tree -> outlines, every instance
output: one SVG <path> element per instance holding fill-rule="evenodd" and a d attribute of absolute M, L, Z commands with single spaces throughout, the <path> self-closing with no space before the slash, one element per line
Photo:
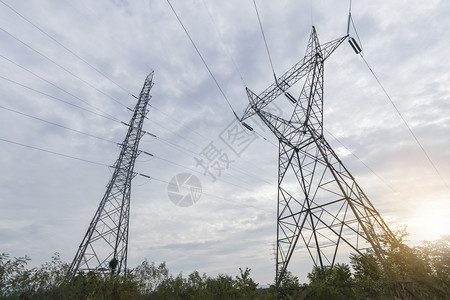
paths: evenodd
<path fill-rule="evenodd" d="M 59 253 L 55 253 L 52 257 L 51 261 L 43 264 L 40 268 L 36 268 L 33 273 L 33 277 L 32 279 L 35 290 L 39 291 L 42 290 L 48 290 L 55 289 L 63 283 L 66 278 L 67 273 L 69 269 L 69 265 L 61 260 Z"/>
<path fill-rule="evenodd" d="M 349 266 L 345 264 L 336 264 L 333 268 L 330 266 L 325 266 L 321 268 L 317 266 L 313 268 L 312 272 L 307 275 L 310 283 L 306 291 L 306 297 L 313 299 L 346 299 L 354 297 L 354 293 L 352 287 L 352 274 Z"/>
<path fill-rule="evenodd" d="M 136 282 L 137 280 L 139 290 L 142 295 L 147 295 L 154 291 L 164 280 L 168 279 L 169 275 L 169 271 L 166 266 L 166 262 L 160 263 L 157 267 L 153 261 L 150 265 L 146 259 L 141 264 L 132 270 L 132 273 Z"/>
<path fill-rule="evenodd" d="M 171 275 L 166 279 L 164 279 L 161 283 L 151 295 L 150 299 L 183 299 L 187 298 L 187 289 L 186 280 L 183 278 L 181 272 L 178 276 L 174 277 Z"/>
<path fill-rule="evenodd" d="M 32 290 L 32 275 L 34 271 L 33 269 L 31 270 L 26 269 L 27 262 L 31 260 L 27 256 L 10 259 L 8 254 L 2 253 L 0 256 L 0 297 L 5 297 L 5 298 L 9 296 L 13 297 Z"/>
<path fill-rule="evenodd" d="M 302 294 L 302 289 L 305 287 L 301 287 L 299 281 L 298 277 L 293 275 L 290 271 L 286 270 L 281 278 L 281 288 L 277 289 L 275 286 L 271 286 L 271 288 L 277 297 L 277 298 L 288 299 L 300 299 Z"/>
<path fill-rule="evenodd" d="M 231 276 L 224 274 L 220 274 L 215 278 L 208 278 L 206 281 L 206 288 L 209 293 L 214 297 L 210 299 L 221 299 L 225 300 L 230 299 L 237 299 L 237 291 L 234 285 L 233 279 Z"/>
<path fill-rule="evenodd" d="M 446 287 L 446 288 L 449 293 L 450 277 L 450 235 L 442 237 L 434 242 L 426 241 L 422 242 L 422 246 L 417 247 L 417 249 L 421 259 L 422 259 L 429 269 L 430 274 L 442 285 Z"/>
<path fill-rule="evenodd" d="M 389 298 L 387 293 L 386 283 L 386 279 L 380 271 L 381 267 L 378 260 L 373 252 L 374 251 L 367 251 L 364 255 L 354 254 L 350 254 L 350 262 L 354 272 L 353 276 L 355 280 L 355 293 L 360 297 L 367 299 L 376 299 Z"/>
<path fill-rule="evenodd" d="M 369 251 L 364 255 L 354 254 L 350 257 L 352 266 L 355 271 L 355 275 L 357 294 L 361 297 L 372 299 L 398 298 L 407 299 L 445 299 L 448 294 L 448 272 L 449 268 L 448 257 L 450 253 L 449 241 L 438 244 L 430 243 L 425 243 L 423 247 L 410 248 L 403 243 L 407 234 L 406 229 L 403 227 L 395 233 L 396 239 L 392 240 L 385 236 L 380 236 L 379 238 L 383 246 L 384 261 L 380 261 L 373 251 Z M 436 268 L 440 268 L 440 270 L 447 270 L 447 277 L 438 278 Z M 432 261 L 438 262 L 442 266 L 433 265 Z M 436 246 L 437 251 L 432 248 Z"/>
<path fill-rule="evenodd" d="M 240 268 L 239 267 L 240 272 L 240 276 L 236 276 L 235 287 L 238 291 L 239 299 L 253 299 L 256 295 L 256 291 L 258 284 L 256 284 L 250 276 L 250 273 L 251 269 L 247 268 L 246 267 L 244 271 Z"/>

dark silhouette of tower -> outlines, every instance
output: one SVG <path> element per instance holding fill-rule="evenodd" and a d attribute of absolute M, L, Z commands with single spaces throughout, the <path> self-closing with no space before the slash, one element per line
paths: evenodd
<path fill-rule="evenodd" d="M 140 139 L 145 133 L 142 128 L 145 117 L 148 112 L 147 105 L 151 97 L 149 93 L 153 85 L 153 71 L 146 78 L 132 117 L 128 125 L 123 123 L 129 127 L 124 141 L 120 144 L 121 150 L 118 158 L 113 166 L 114 170 L 112 177 L 107 186 L 106 191 L 83 239 L 69 270 L 69 275 L 71 279 L 79 272 L 85 272 L 94 271 L 103 274 L 118 274 L 126 271 L 127 259 L 131 188 L 131 182 L 136 174 L 133 170 L 136 158 L 141 153 L 138 149 Z"/>
<path fill-rule="evenodd" d="M 380 259 L 384 259 L 379 239 L 380 234 L 394 239 L 391 232 L 377 211 L 323 136 L 323 108 L 324 62 L 348 36 L 342 37 L 327 43 L 320 45 L 315 29 L 313 26 L 304 58 L 265 90 L 257 95 L 247 88 L 247 94 L 250 102 L 241 120 L 243 121 L 256 113 L 279 140 L 278 195 L 276 271 L 276 285 L 280 288 L 289 263 L 294 252 L 308 253 L 314 265 L 322 268 L 327 265 L 334 266 L 339 251 L 351 251 L 364 255 L 366 249 L 371 248 Z M 292 103 L 293 112 L 287 117 L 278 116 L 271 113 L 269 107 L 270 103 L 281 98 Z M 303 84 L 299 97 L 294 97 L 289 92 L 290 88 L 301 80 Z"/>

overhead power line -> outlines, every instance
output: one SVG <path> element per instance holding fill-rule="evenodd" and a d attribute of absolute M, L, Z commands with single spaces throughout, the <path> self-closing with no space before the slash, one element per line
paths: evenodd
<path fill-rule="evenodd" d="M 0 138 L 0 141 L 28 148 L 32 149 L 37 150 L 51 154 L 68 158 L 85 162 L 93 164 L 98 165 L 109 167 L 111 167 L 109 165 L 102 163 L 77 157 L 49 150 L 29 145 L 13 141 L 6 139 Z"/>
<path fill-rule="evenodd" d="M 98 113 L 72 103 L 59 98 L 46 93 L 33 88 L 23 84 L 17 82 L 8 78 L 4 77 L 0 75 L 0 79 L 2 79 L 9 82 L 27 89 L 45 96 L 49 98 L 66 104 L 75 107 L 79 109 L 90 113 L 104 118 L 113 121 L 121 123 L 119 119 Z"/>
<path fill-rule="evenodd" d="M 183 165 L 168 159 L 152 154 L 150 154 L 151 156 L 156 158 L 160 160 L 182 168 L 186 169 L 190 171 L 201 175 L 206 176 L 206 174 L 205 173 L 187 166 L 185 166 Z M 221 178 L 216 178 L 217 181 L 220 181 L 234 186 L 246 191 L 252 191 L 247 188 Z M 236 176 L 230 175 L 230 177 L 235 178 L 240 181 L 243 181 L 242 178 L 237 178 Z"/>
<path fill-rule="evenodd" d="M 84 100 L 53 83 L 23 66 L 6 57 L 1 54 L 0 53 L 0 57 L 1 57 L 6 60 L 20 68 L 51 85 L 61 91 L 71 96 L 80 101 L 104 114 L 113 118 L 115 117 L 94 106 L 87 101 Z"/>
<path fill-rule="evenodd" d="M 220 39 L 222 47 L 228 55 L 233 64 L 235 69 L 239 75 L 242 83 L 243 83 L 244 87 L 246 87 L 246 84 L 244 79 L 242 73 L 229 49 L 225 44 L 223 41 L 223 37 L 215 20 L 207 5 L 205 0 L 203 0 L 203 3 L 209 16 Z"/>
<path fill-rule="evenodd" d="M 258 19 L 261 31 L 264 41 L 269 59 L 272 69 L 275 79 L 276 77 L 268 46 L 264 31 L 259 13 L 256 2 L 255 0 L 253 2 Z M 184 30 L 199 55 L 202 59 L 203 62 L 212 76 L 213 76 L 209 68 L 203 58 L 201 54 L 186 29 L 186 28 L 181 21 L 170 2 L 168 0 L 168 2 L 172 9 L 174 13 Z M 378 178 L 380 178 L 375 172 L 362 161 L 352 152 L 346 148 L 353 155 L 371 172 L 375 174 Z M 263 136 L 256 132 L 254 133 L 261 137 L 275 147 L 279 147 L 273 143 Z M 243 82 L 245 88 L 245 83 L 241 77 L 241 79 Z M 222 90 L 219 85 L 219 88 L 222 92 Z M 212 19 L 211 13 L 210 15 L 211 19 Z M 176 145 L 176 147 L 181 147 L 177 145 Z M 217 80 L 216 83 L 218 85 Z M 388 186 L 392 189 L 389 185 Z M 214 24 L 214 19 L 213 22 Z M 356 27 L 355 30 L 356 32 Z"/>
<path fill-rule="evenodd" d="M 408 123 L 399 110 L 385 88 L 376 75 L 364 57 L 360 52 L 360 55 L 366 65 L 374 77 L 388 99 L 394 108 L 397 113 L 400 117 L 414 139 L 426 157 L 429 162 L 448 190 L 450 190 L 450 187 L 444 179 L 431 158 L 418 138 L 411 128 Z"/>
<path fill-rule="evenodd" d="M 395 189 L 390 185 L 380 176 L 371 168 L 361 159 L 347 147 L 336 137 L 329 131 L 326 129 L 324 130 L 343 147 L 353 156 L 366 168 L 373 174 L 390 189 L 395 193 L 396 193 Z"/>
<path fill-rule="evenodd" d="M 181 146 L 169 141 L 169 140 L 162 138 L 154 134 L 148 133 L 150 135 L 155 138 L 155 139 L 163 142 L 171 147 L 176 150 L 185 155 L 189 155 L 188 153 L 192 154 L 193 155 L 197 155 L 199 154 L 185 147 Z M 271 183 L 255 174 L 252 174 L 240 168 L 235 165 L 230 165 L 230 169 L 234 170 L 250 178 L 254 178 L 265 183 L 270 184 L 272 184 Z M 243 181 L 242 178 L 235 178 L 241 181 Z M 193 172 L 195 172 L 202 173 L 196 170 Z M 181 166 L 184 168 L 188 168 L 189 167 Z M 230 174 L 229 174 L 230 176 L 234 177 L 236 177 Z M 250 164 L 252 163 L 248 162 L 246 162 Z M 258 166 L 253 165 L 256 167 Z"/>
<path fill-rule="evenodd" d="M 111 140 L 107 139 L 97 136 L 81 131 L 72 128 L 53 122 L 34 116 L 25 113 L 9 108 L 0 105 L 0 108 L 4 110 L 12 112 L 26 117 L 40 121 L 51 125 L 55 126 L 74 132 L 105 141 L 112 143 L 117 144 L 117 143 Z"/>
<path fill-rule="evenodd" d="M 185 33 L 198 54 L 209 73 L 222 95 L 225 100 L 236 118 L 239 119 L 239 118 L 236 113 L 226 95 L 209 67 L 198 48 L 192 38 L 178 15 L 169 0 L 167 0 L 167 2 L 171 8 L 178 21 L 182 27 Z"/>
<path fill-rule="evenodd" d="M 200 137 L 204 139 L 208 139 L 206 137 L 199 133 L 195 130 L 188 126 L 187 126 L 179 121 L 179 120 L 173 117 L 169 114 L 156 107 L 153 105 L 149 104 L 149 108 L 150 107 L 162 114 L 166 117 L 170 119 L 174 122 L 182 126 L 186 129 L 194 133 Z"/>
<path fill-rule="evenodd" d="M 253 205 L 241 202 L 237 202 L 224 197 L 217 196 L 216 194 L 207 193 L 202 190 L 201 194 L 210 197 L 229 202 L 239 206 L 244 206 L 252 208 L 261 211 L 272 213 L 272 211 L 267 210 L 255 205 Z M 171 184 L 170 182 L 151 176 L 145 174 L 137 173 L 140 175 L 146 178 L 166 184 Z"/>
<path fill-rule="evenodd" d="M 4 29 L 0 27 L 1 32 L 2 31 L 12 38 L 25 46 L 34 52 L 38 54 L 54 64 L 72 76 L 84 83 L 98 92 L 102 94 L 115 102 L 120 105 L 126 108 L 128 107 L 122 103 L 118 100 L 114 98 L 97 88 L 87 81 L 77 75 L 68 69 L 58 63 L 44 54 L 23 41 Z"/>
<path fill-rule="evenodd" d="M 167 1 L 178 21 L 182 27 L 185 33 L 189 39 L 203 63 L 207 69 L 210 75 L 213 79 L 216 85 L 220 91 L 223 97 L 226 101 L 232 112 L 238 121 L 240 121 L 240 119 L 233 108 L 231 104 L 220 85 L 216 79 L 208 65 L 199 50 L 180 18 L 176 12 L 174 7 L 172 5 L 169 0 L 167 0 Z M 253 131 L 260 136 L 266 141 L 272 144 L 274 143 L 272 143 L 260 134 L 256 133 L 253 128 L 242 122 L 240 122 L 241 126 L 245 127 L 248 130 Z M 245 89 L 245 83 L 243 80 L 244 86 Z M 275 81 L 276 77 L 274 72 Z"/>
<path fill-rule="evenodd" d="M 277 79 L 274 68 L 270 53 L 269 48 L 267 42 L 262 24 L 258 10 L 256 2 L 256 0 L 253 0 L 253 2 L 257 16 L 261 31 L 262 35 L 265 45 L 268 56 L 272 70 L 275 80 L 277 80 Z"/>
<path fill-rule="evenodd" d="M 0 2 L 11 10 L 19 16 L 38 30 L 70 53 L 77 58 L 108 80 L 121 89 L 130 95 L 132 95 L 131 93 L 116 82 L 109 77 L 80 56 L 57 40 L 40 27 L 31 21 L 22 14 L 12 7 L 4 2 L 3 0 L 0 0 Z"/>
<path fill-rule="evenodd" d="M 431 158 L 418 138 L 411 128 L 406 120 L 381 82 L 365 58 L 362 49 L 362 44 L 356 29 L 353 19 L 351 15 L 352 5 L 352 1 L 350 0 L 349 9 L 348 23 L 347 28 L 347 34 L 349 34 L 350 22 L 352 25 L 359 42 L 359 46 L 355 41 L 350 38 L 349 42 L 355 52 L 360 56 L 371 73 L 379 85 L 389 101 L 392 105 L 399 116 L 419 147 L 426 157 L 430 164 L 445 186 L 450 192 L 450 187 L 441 174 Z"/>

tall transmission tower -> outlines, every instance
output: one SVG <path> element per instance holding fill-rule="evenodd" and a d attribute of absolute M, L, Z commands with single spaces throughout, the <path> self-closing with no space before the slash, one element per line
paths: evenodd
<path fill-rule="evenodd" d="M 136 158 L 141 153 L 138 149 L 140 139 L 145 133 L 142 128 L 145 117 L 148 112 L 147 105 L 151 97 L 150 92 L 153 85 L 153 71 L 146 78 L 132 117 L 129 124 L 125 124 L 129 127 L 124 141 L 120 144 L 121 150 L 118 158 L 113 166 L 114 170 L 112 177 L 107 186 L 106 191 L 83 239 L 69 270 L 69 275 L 72 279 L 78 272 L 94 271 L 104 275 L 125 272 L 127 264 L 127 259 L 131 186 L 131 182 L 136 174 L 133 170 Z"/>
<path fill-rule="evenodd" d="M 323 136 L 323 108 L 324 62 L 348 36 L 342 37 L 327 43 L 320 45 L 315 28 L 313 26 L 304 58 L 261 93 L 257 95 L 247 88 L 247 94 L 250 102 L 245 111 L 241 121 L 257 114 L 278 139 L 279 144 L 278 193 L 277 224 L 276 280 L 276 286 L 281 287 L 283 278 L 294 252 L 302 252 L 310 256 L 314 265 L 323 268 L 328 265 L 333 267 L 339 251 L 345 252 L 352 251 L 365 255 L 365 249 L 372 249 L 380 259 L 384 260 L 379 239 L 380 234 L 394 239 L 392 233 L 377 211 Z M 292 103 L 293 111 L 287 117 L 279 116 L 270 113 L 269 105 L 275 100 L 283 98 Z M 287 91 L 301 79 L 303 83 L 300 94 L 296 99 Z"/>

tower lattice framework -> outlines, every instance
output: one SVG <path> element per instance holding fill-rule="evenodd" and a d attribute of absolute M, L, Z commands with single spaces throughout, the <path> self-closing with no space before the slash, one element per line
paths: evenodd
<path fill-rule="evenodd" d="M 112 177 L 107 186 L 106 191 L 81 243 L 69 270 L 69 275 L 72 279 L 78 272 L 85 272 L 94 271 L 105 275 L 108 274 L 125 272 L 127 264 L 128 241 L 130 206 L 131 190 L 131 182 L 136 174 L 133 170 L 136 158 L 141 153 L 138 149 L 139 142 L 144 133 L 142 129 L 143 123 L 148 111 L 147 105 L 151 97 L 150 92 L 153 85 L 153 72 L 147 76 L 130 121 L 127 125 L 129 127 L 124 141 L 120 144 L 121 150 L 118 158 L 113 166 L 114 170 Z"/>
<path fill-rule="evenodd" d="M 384 260 L 379 239 L 380 234 L 394 239 L 391 231 L 350 173 L 325 139 L 323 133 L 323 108 L 324 62 L 347 37 L 345 36 L 324 44 L 320 45 L 315 28 L 313 26 L 304 58 L 261 93 L 257 95 L 247 88 L 247 94 L 250 102 L 241 120 L 257 114 L 276 136 L 279 142 L 278 197 L 277 220 L 276 287 L 281 287 L 282 281 L 294 252 L 308 253 L 314 265 L 322 268 L 328 265 L 332 267 L 336 262 L 339 251 L 365 254 L 365 249 L 371 248 L 380 259 Z M 287 117 L 278 116 L 271 113 L 267 106 L 278 98 L 292 102 L 293 108 L 292 114 Z M 301 79 L 303 84 L 300 94 L 296 99 L 289 93 L 289 89 Z"/>

